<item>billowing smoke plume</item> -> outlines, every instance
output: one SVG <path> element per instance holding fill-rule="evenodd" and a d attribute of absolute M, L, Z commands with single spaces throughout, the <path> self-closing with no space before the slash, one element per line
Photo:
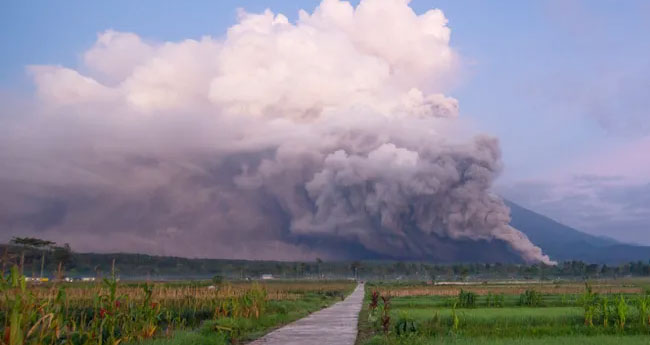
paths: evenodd
<path fill-rule="evenodd" d="M 527 262 L 551 261 L 520 232 L 509 226 L 509 210 L 489 189 L 502 166 L 497 140 L 484 136 L 470 136 L 459 118 L 457 101 L 442 94 L 454 76 L 458 59 L 449 45 L 450 31 L 439 9 L 416 15 L 405 0 L 363 0 L 356 8 L 344 1 L 326 0 L 312 13 L 301 12 L 295 24 L 269 10 L 261 14 L 240 13 L 239 23 L 229 29 L 225 37 L 160 43 L 144 41 L 135 34 L 105 31 L 83 56 L 83 64 L 77 69 L 54 66 L 29 66 L 36 83 L 38 102 L 29 113 L 4 115 L 0 150 L 3 166 L 0 176 L 0 223 L 8 230 L 4 236 L 29 233 L 66 242 L 85 250 L 135 250 L 177 255 L 279 259 L 373 257 L 459 259 L 453 244 L 500 243 Z"/>

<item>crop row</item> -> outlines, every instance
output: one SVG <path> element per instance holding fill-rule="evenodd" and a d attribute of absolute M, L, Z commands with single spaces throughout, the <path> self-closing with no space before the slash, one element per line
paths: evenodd
<path fill-rule="evenodd" d="M 43 345 L 50 344 L 73 345 L 107 344 L 114 345 L 141 341 L 161 336 L 170 336 L 176 329 L 197 327 L 203 320 L 215 320 L 219 326 L 214 330 L 229 339 L 241 334 L 241 330 L 226 326 L 230 320 L 238 320 L 236 324 L 253 324 L 268 313 L 276 313 L 281 301 L 292 301 L 303 295 L 314 295 L 324 299 L 340 298 L 350 287 L 349 283 L 303 284 L 277 283 L 261 285 L 257 283 L 239 284 L 222 283 L 217 285 L 195 284 L 120 284 L 114 276 L 99 283 L 63 285 L 29 286 L 15 266 L 7 277 L 0 272 L 0 327 L 0 345 Z"/>

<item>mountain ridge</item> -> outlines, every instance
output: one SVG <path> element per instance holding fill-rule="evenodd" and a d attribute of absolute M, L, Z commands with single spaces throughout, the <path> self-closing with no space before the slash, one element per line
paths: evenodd
<path fill-rule="evenodd" d="M 541 248 L 552 259 L 557 261 L 578 260 L 594 263 L 607 264 L 617 264 L 632 261 L 642 261 L 647 262 L 650 258 L 650 246 L 646 246 L 623 243 L 610 238 L 592 235 L 567 226 L 548 217 L 528 209 L 509 200 L 504 200 L 506 204 L 511 210 L 511 225 L 526 234 L 532 242 Z"/>

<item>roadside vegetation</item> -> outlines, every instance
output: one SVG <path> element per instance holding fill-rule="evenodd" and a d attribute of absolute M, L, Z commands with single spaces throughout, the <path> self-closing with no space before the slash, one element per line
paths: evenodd
<path fill-rule="evenodd" d="M 150 283 L 133 283 L 121 284 L 114 275 L 97 283 L 66 283 L 28 284 L 17 266 L 13 266 L 8 274 L 0 273 L 0 345 L 93 345 L 144 344 L 235 344 L 260 336 L 270 329 L 297 319 L 340 300 L 354 288 L 355 283 L 339 281 L 304 282 L 276 281 L 267 283 L 249 282 L 228 283 L 218 279 L 212 282 Z"/>

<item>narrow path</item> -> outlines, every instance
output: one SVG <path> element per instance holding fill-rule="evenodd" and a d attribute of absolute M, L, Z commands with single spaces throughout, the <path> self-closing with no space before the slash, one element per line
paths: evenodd
<path fill-rule="evenodd" d="M 356 341 L 358 317 L 363 302 L 364 294 L 364 289 L 363 284 L 359 284 L 351 295 L 344 300 L 333 305 L 287 325 L 274 331 L 249 344 L 252 345 L 342 345 L 353 345 Z"/>

